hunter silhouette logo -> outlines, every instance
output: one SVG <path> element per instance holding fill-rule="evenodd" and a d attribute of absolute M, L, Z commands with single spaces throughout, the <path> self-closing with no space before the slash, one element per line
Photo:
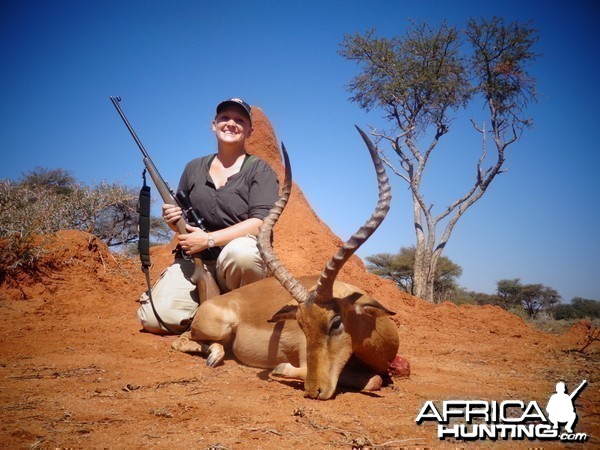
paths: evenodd
<path fill-rule="evenodd" d="M 573 433 L 573 426 L 577 420 L 577 416 L 574 408 L 573 401 L 587 384 L 587 380 L 584 380 L 575 391 L 570 395 L 566 393 L 566 387 L 564 382 L 558 382 L 556 385 L 556 393 L 550 397 L 546 410 L 548 414 L 548 418 L 553 425 L 553 429 L 559 429 L 559 423 L 566 423 L 565 430 L 568 433 Z"/>
<path fill-rule="evenodd" d="M 525 440 L 557 440 L 572 442 L 585 442 L 588 438 L 587 433 L 574 433 L 574 426 L 578 419 L 574 404 L 575 399 L 587 385 L 587 380 L 583 380 L 572 393 L 568 395 L 565 383 L 561 381 L 556 384 L 556 393 L 551 395 L 544 411 L 536 401 L 525 402 L 518 400 L 493 401 L 481 400 L 445 400 L 441 406 L 436 406 L 433 401 L 426 401 L 416 419 L 417 424 L 427 421 L 438 422 L 437 437 L 442 440 L 449 438 L 467 440 L 489 439 L 494 440 Z M 565 425 L 561 433 L 561 424 Z"/>

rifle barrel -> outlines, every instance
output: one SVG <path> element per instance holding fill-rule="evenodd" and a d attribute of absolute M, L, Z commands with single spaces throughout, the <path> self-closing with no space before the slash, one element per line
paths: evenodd
<path fill-rule="evenodd" d="M 574 399 L 587 384 L 587 380 L 583 380 L 581 384 L 571 393 L 569 397 L 572 399 Z"/>
<path fill-rule="evenodd" d="M 145 158 L 149 158 L 149 156 L 143 145 L 139 139 L 119 105 L 121 98 L 118 96 L 114 97 L 110 95 L 110 99 L 131 134 L 142 153 Z"/>
<path fill-rule="evenodd" d="M 119 96 L 113 97 L 111 95 L 110 99 L 129 131 L 141 151 L 143 155 L 143 161 L 146 167 L 149 172 L 154 183 L 158 189 L 165 203 L 169 203 L 176 204 L 174 194 L 169 186 L 159 173 L 148 153 L 139 139 L 119 105 L 121 99 Z"/>

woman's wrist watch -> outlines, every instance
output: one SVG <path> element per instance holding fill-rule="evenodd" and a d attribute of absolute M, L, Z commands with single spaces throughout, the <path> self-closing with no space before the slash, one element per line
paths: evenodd
<path fill-rule="evenodd" d="M 208 235 L 207 244 L 208 248 L 213 248 L 215 245 L 215 241 L 211 233 L 208 233 Z"/>

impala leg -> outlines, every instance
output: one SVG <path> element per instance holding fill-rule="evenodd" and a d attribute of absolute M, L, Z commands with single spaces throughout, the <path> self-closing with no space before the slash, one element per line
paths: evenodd
<path fill-rule="evenodd" d="M 214 367 L 221 363 L 225 356 L 225 347 L 233 337 L 232 324 L 235 318 L 221 307 L 208 302 L 200 305 L 189 331 L 181 335 L 178 340 L 173 343 L 172 347 L 178 350 L 190 353 L 200 354 L 207 357 L 206 364 L 210 367 Z"/>
<path fill-rule="evenodd" d="M 288 361 L 297 361 L 298 367 L 289 362 L 281 363 L 274 367 L 274 369 L 270 372 L 270 376 L 276 378 L 291 379 L 305 381 L 307 373 L 306 356 L 306 346 L 303 338 L 299 343 L 297 349 L 298 355 L 286 355 Z"/>
<path fill-rule="evenodd" d="M 338 385 L 354 390 L 363 391 L 377 391 L 383 386 L 383 378 L 379 375 L 366 372 L 358 373 L 342 373 L 339 378 Z"/>
<path fill-rule="evenodd" d="M 217 342 L 209 343 L 196 341 L 191 339 L 191 332 L 186 332 L 179 336 L 177 340 L 172 343 L 171 347 L 175 350 L 190 354 L 199 354 L 203 356 L 207 356 L 207 365 L 210 367 L 215 367 L 223 361 L 225 354 L 225 350 L 222 344 Z"/>
<path fill-rule="evenodd" d="M 292 379 L 300 380 L 304 381 L 306 378 L 306 367 L 296 367 L 289 363 L 281 363 L 274 368 L 270 373 L 270 376 L 277 378 Z"/>
<path fill-rule="evenodd" d="M 353 358 L 351 358 L 342 371 L 338 381 L 338 385 L 355 390 L 362 391 L 374 391 L 379 390 L 383 384 L 383 378 Z"/>
<path fill-rule="evenodd" d="M 196 354 L 207 355 L 209 351 L 208 345 L 202 342 L 198 342 L 191 339 L 191 333 L 188 331 L 179 336 L 178 339 L 172 342 L 171 347 L 175 350 L 190 354 Z"/>

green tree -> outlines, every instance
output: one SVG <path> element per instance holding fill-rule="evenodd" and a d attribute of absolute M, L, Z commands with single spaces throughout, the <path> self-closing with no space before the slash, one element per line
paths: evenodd
<path fill-rule="evenodd" d="M 541 310 L 550 311 L 560 302 L 560 296 L 556 290 L 541 284 L 533 284 L 529 285 L 524 285 L 519 295 L 520 301 L 530 318 L 535 319 Z"/>
<path fill-rule="evenodd" d="M 499 305 L 508 310 L 520 306 L 522 307 L 530 318 L 535 319 L 540 311 L 552 312 L 560 301 L 561 297 L 555 289 L 546 286 L 542 284 L 522 284 L 518 278 L 516 279 L 505 279 L 497 281 L 497 297 L 499 300 Z"/>
<path fill-rule="evenodd" d="M 414 248 L 402 247 L 399 253 L 395 254 L 387 253 L 381 253 L 366 257 L 368 271 L 384 278 L 391 280 L 403 290 L 414 295 L 413 286 L 414 286 L 413 279 Z"/>
<path fill-rule="evenodd" d="M 413 202 L 413 217 L 416 240 L 416 255 L 414 263 L 414 287 L 416 296 L 433 301 L 437 264 L 458 220 L 486 191 L 497 175 L 503 172 L 507 147 L 517 141 L 522 132 L 532 122 L 523 115 L 528 102 L 535 100 L 535 83 L 526 70 L 526 65 L 537 56 L 530 50 L 537 39 L 536 32 L 529 24 L 505 23 L 503 19 L 495 17 L 490 20 L 469 20 L 463 32 L 444 23 L 437 28 L 413 22 L 402 37 L 376 38 L 373 30 L 362 34 L 345 35 L 339 54 L 347 59 L 358 63 L 363 69 L 348 85 L 352 100 L 365 110 L 380 109 L 391 124 L 391 131 L 371 130 L 378 143 L 387 142 L 399 160 L 395 165 L 380 148 L 382 158 L 391 170 L 409 185 Z M 427 201 L 422 184 L 427 166 L 440 140 L 451 130 L 455 112 L 476 100 L 483 101 L 488 115 L 482 126 L 473 123 L 474 131 L 482 136 L 483 150 L 474 168 L 474 183 L 465 193 L 435 216 L 432 204 Z M 492 138 L 496 151 L 492 163 L 487 165 L 487 136 Z M 445 224 L 441 234 L 435 229 Z"/>
<path fill-rule="evenodd" d="M 505 279 L 497 281 L 497 297 L 499 300 L 499 306 L 501 306 L 505 309 L 509 309 L 516 306 L 520 303 L 519 295 L 523 287 L 520 281 L 517 277 L 516 279 Z"/>
<path fill-rule="evenodd" d="M 367 263 L 367 268 L 370 272 L 393 281 L 402 289 L 410 294 L 414 295 L 414 278 L 413 274 L 416 249 L 414 247 L 402 247 L 397 254 L 383 253 L 366 257 Z M 441 257 L 438 265 L 435 279 L 434 296 L 434 301 L 440 301 L 449 299 L 454 291 L 458 288 L 456 280 L 462 273 L 462 268 L 446 257 Z"/>
<path fill-rule="evenodd" d="M 600 301 L 591 299 L 587 299 L 579 297 L 576 297 L 572 299 L 570 304 L 561 304 L 556 306 L 554 310 L 554 318 L 559 320 L 562 319 L 567 319 L 586 318 L 593 319 L 600 318 Z"/>

